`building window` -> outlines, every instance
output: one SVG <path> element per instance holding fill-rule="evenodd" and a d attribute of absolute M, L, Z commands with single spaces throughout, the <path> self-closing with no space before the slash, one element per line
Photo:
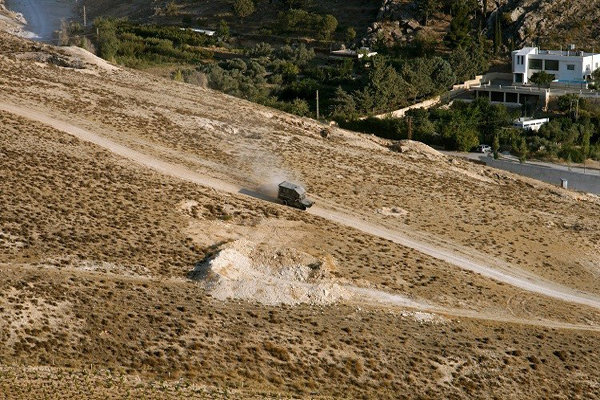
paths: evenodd
<path fill-rule="evenodd" d="M 529 59 L 529 69 L 540 70 L 542 70 L 542 60 L 540 59 Z"/>
<path fill-rule="evenodd" d="M 567 70 L 572 71 L 576 70 L 575 69 L 575 65 L 573 64 L 568 64 L 567 66 Z"/>
<path fill-rule="evenodd" d="M 557 60 L 546 60 L 545 63 L 545 70 L 550 71 L 558 71 L 559 69 L 559 61 Z"/>

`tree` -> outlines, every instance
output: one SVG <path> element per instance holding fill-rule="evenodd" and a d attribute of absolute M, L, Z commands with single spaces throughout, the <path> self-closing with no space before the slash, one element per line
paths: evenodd
<path fill-rule="evenodd" d="M 494 139 L 492 145 L 493 155 L 494 159 L 498 159 L 499 157 L 499 151 L 500 145 L 499 140 L 499 136 L 497 133 L 494 137 Z"/>
<path fill-rule="evenodd" d="M 590 145 L 591 133 L 590 129 L 584 129 L 582 137 L 582 143 L 581 150 L 584 160 L 585 160 L 589 157 L 590 153 Z"/>
<path fill-rule="evenodd" d="M 308 2 L 308 0 L 284 0 L 284 4 L 285 3 L 288 5 L 289 9 L 300 9 L 306 6 Z"/>
<path fill-rule="evenodd" d="M 434 85 L 434 90 L 437 92 L 443 92 L 449 89 L 456 81 L 456 76 L 453 71 L 452 68 L 448 62 L 440 57 L 432 57 L 429 61 L 430 68 L 428 69 L 431 71 L 430 75 Z"/>
<path fill-rule="evenodd" d="M 544 71 L 539 71 L 535 73 L 530 77 L 530 81 L 534 83 L 540 88 L 543 86 L 546 87 L 554 80 L 554 75 L 548 73 Z"/>
<path fill-rule="evenodd" d="M 253 58 L 267 57 L 267 58 L 272 56 L 273 52 L 273 48 L 270 44 L 263 42 L 261 42 L 256 44 L 253 48 L 248 51 L 248 55 L 249 55 Z"/>
<path fill-rule="evenodd" d="M 254 2 L 251 0 L 235 0 L 233 7 L 235 13 L 243 22 L 243 19 L 253 14 L 255 10 Z"/>
<path fill-rule="evenodd" d="M 431 143 L 432 139 L 436 133 L 436 126 L 430 119 L 430 114 L 429 110 L 421 108 L 409 110 L 406 114 L 407 130 L 412 130 L 412 139 L 424 142 Z M 410 132 L 407 132 L 408 139 L 411 139 Z M 411 122 L 409 124 L 409 117 Z"/>
<path fill-rule="evenodd" d="M 375 101 L 374 97 L 370 91 L 368 87 L 364 87 L 362 90 L 358 90 L 353 93 L 357 107 L 357 111 L 364 113 L 370 113 L 374 111 L 375 105 Z"/>
<path fill-rule="evenodd" d="M 478 70 L 477 64 L 472 57 L 466 50 L 464 47 L 458 47 L 451 53 L 448 60 L 455 74 L 458 81 L 463 82 L 472 79 L 476 76 L 479 71 Z"/>
<path fill-rule="evenodd" d="M 356 32 L 354 28 L 352 27 L 350 27 L 346 29 L 345 36 L 345 40 L 347 43 L 351 43 L 355 40 L 356 36 Z"/>
<path fill-rule="evenodd" d="M 495 18 L 494 29 L 494 54 L 498 54 L 500 50 L 500 48 L 502 44 L 502 35 L 500 17 L 500 12 L 499 8 L 496 12 Z"/>
<path fill-rule="evenodd" d="M 295 115 L 304 116 L 308 115 L 310 113 L 310 109 L 308 104 L 305 100 L 296 98 L 292 102 L 289 107 L 289 112 L 295 114 Z"/>
<path fill-rule="evenodd" d="M 430 18 L 434 13 L 440 9 L 441 4 L 440 0 L 421 0 L 419 4 L 419 14 L 422 20 L 423 25 L 427 26 Z"/>
<path fill-rule="evenodd" d="M 164 11 L 166 16 L 174 16 L 177 14 L 178 8 L 177 4 L 172 0 L 167 3 L 167 4 Z"/>
<path fill-rule="evenodd" d="M 300 45 L 294 48 L 290 60 L 294 63 L 301 68 L 306 66 L 315 58 L 315 54 L 314 49 L 306 47 L 305 43 L 301 43 Z"/>
<path fill-rule="evenodd" d="M 393 107 L 403 106 L 406 104 L 407 90 L 407 83 L 390 64 L 386 63 L 383 59 L 379 60 L 376 59 L 368 78 L 368 83 L 366 88 L 371 94 L 374 100 L 374 106 L 376 110 L 386 111 Z"/>
<path fill-rule="evenodd" d="M 229 40 L 230 36 L 230 29 L 226 21 L 222 19 L 221 19 L 217 28 L 216 34 L 219 39 L 225 42 Z"/>
<path fill-rule="evenodd" d="M 449 46 L 453 48 L 461 46 L 466 46 L 471 40 L 470 32 L 471 30 L 471 22 L 469 12 L 469 8 L 466 2 L 462 1 L 457 3 L 452 7 L 453 11 L 453 15 L 448 32 L 445 39 Z"/>
<path fill-rule="evenodd" d="M 328 14 L 322 18 L 320 25 L 320 29 L 322 37 L 326 39 L 329 39 L 333 33 L 337 28 L 338 24 L 338 23 L 337 19 L 332 15 Z"/>
<path fill-rule="evenodd" d="M 290 62 L 284 62 L 280 67 L 280 71 L 278 71 L 282 74 L 284 81 L 289 82 L 291 82 L 296 79 L 300 71 L 298 66 Z"/>
<path fill-rule="evenodd" d="M 521 138 L 521 140 L 519 148 L 519 159 L 520 163 L 524 163 L 526 161 L 528 153 L 528 149 L 527 144 L 525 138 Z"/>
<path fill-rule="evenodd" d="M 600 84 L 600 68 L 598 68 L 592 73 L 592 77 L 594 81 L 596 84 Z"/>
<path fill-rule="evenodd" d="M 356 103 L 354 97 L 342 89 L 339 85 L 334 94 L 332 101 L 332 117 L 337 120 L 351 120 L 355 119 L 356 115 Z"/>
<path fill-rule="evenodd" d="M 110 61 L 114 61 L 119 47 L 119 41 L 116 32 L 116 25 L 114 20 L 106 18 L 98 18 L 94 21 L 94 25 L 98 30 L 98 46 L 99 56 Z"/>
<path fill-rule="evenodd" d="M 440 127 L 441 133 L 447 148 L 466 152 L 477 146 L 479 142 L 477 130 L 473 123 L 474 118 L 465 113 L 458 110 L 452 110 L 452 111 L 448 119 L 443 121 Z"/>
<path fill-rule="evenodd" d="M 419 31 L 412 42 L 412 49 L 415 55 L 419 57 L 427 57 L 432 55 L 436 53 L 437 39 L 433 37 L 433 36 L 422 31 Z"/>
<path fill-rule="evenodd" d="M 484 143 L 488 143 L 496 137 L 500 133 L 502 128 L 511 125 L 514 118 L 509 111 L 504 105 L 494 105 L 490 103 L 488 99 L 480 98 L 470 104 L 474 107 L 477 107 L 479 110 L 478 114 L 480 115 L 478 127 L 480 133 L 480 137 Z"/>

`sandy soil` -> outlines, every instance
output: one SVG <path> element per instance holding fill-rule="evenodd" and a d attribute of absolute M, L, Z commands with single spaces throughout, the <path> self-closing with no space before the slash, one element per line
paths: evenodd
<path fill-rule="evenodd" d="M 583 299 L 598 296 L 599 199 L 565 191 L 441 155 L 417 144 L 398 154 L 390 142 L 336 130 L 325 140 L 320 136 L 321 125 L 215 93 L 124 69 L 111 71 L 70 59 L 58 66 L 52 57 L 21 57 L 29 53 L 60 54 L 50 47 L 0 36 L 0 97 L 5 108 L 0 112 L 0 258 L 0 360 L 0 391 L 12 398 L 28 398 L 32 393 L 47 398 L 79 398 L 94 385 L 93 396 L 150 395 L 164 386 L 164 397 L 190 396 L 252 398 L 276 397 L 337 398 L 600 398 L 598 356 L 600 313 L 596 307 L 559 300 L 530 289 L 558 290 Z M 304 213 L 237 192 L 240 187 L 255 190 L 283 178 L 304 182 L 319 201 L 314 213 Z M 338 286 L 342 295 L 334 301 L 292 301 L 322 284 Z M 528 283 L 522 287 L 457 266 L 466 260 Z M 199 266 L 216 267 L 214 273 L 235 283 L 211 293 L 210 281 L 197 275 Z M 273 283 L 259 294 L 257 282 Z M 330 219 L 315 214 L 334 213 Z"/>

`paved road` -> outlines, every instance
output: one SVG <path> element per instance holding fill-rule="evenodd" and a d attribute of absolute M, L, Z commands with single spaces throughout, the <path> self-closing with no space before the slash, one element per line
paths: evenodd
<path fill-rule="evenodd" d="M 75 6 L 75 0 L 5 0 L 6 6 L 10 10 L 22 13 L 27 21 L 26 30 L 32 32 L 36 35 L 35 39 L 42 41 L 52 41 L 54 38 L 54 32 L 60 29 L 61 19 L 68 19 L 74 16 L 73 10 Z"/>
<path fill-rule="evenodd" d="M 528 161 L 521 164 L 516 157 L 508 155 L 502 155 L 499 160 L 495 160 L 492 156 L 476 153 L 449 152 L 445 151 L 444 154 L 484 162 L 487 166 L 505 170 L 558 186 L 560 186 L 562 178 L 567 180 L 568 188 L 574 190 L 596 194 L 600 194 L 600 170 L 580 167 L 571 167 L 563 165 L 538 161 Z"/>
<path fill-rule="evenodd" d="M 481 261 L 485 259 L 472 249 L 447 248 L 435 243 L 435 237 L 430 241 L 416 239 L 408 233 L 383 227 L 363 219 L 344 210 L 315 206 L 308 211 L 312 214 L 339 224 L 353 228 L 372 235 L 380 237 L 410 248 L 463 269 L 475 272 L 492 279 L 509 284 L 530 292 L 540 294 L 561 300 L 600 309 L 600 297 L 551 282 L 508 264 L 495 260 Z M 76 126 L 39 111 L 0 101 L 0 109 L 31 120 L 37 121 L 53 128 L 104 148 L 113 153 L 164 174 L 225 192 L 248 195 L 252 193 L 234 184 L 215 179 L 181 165 L 168 162 L 125 146 L 91 131 Z"/>

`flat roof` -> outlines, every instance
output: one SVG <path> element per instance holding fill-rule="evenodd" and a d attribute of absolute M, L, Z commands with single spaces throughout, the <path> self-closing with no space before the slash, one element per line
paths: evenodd
<path fill-rule="evenodd" d="M 549 122 L 549 118 L 520 118 L 513 123 L 517 124 L 536 123 L 543 122 Z"/>
<path fill-rule="evenodd" d="M 525 47 L 523 48 L 514 52 L 518 55 L 527 55 L 537 50 L 537 48 L 533 47 Z"/>
<path fill-rule="evenodd" d="M 539 55 L 551 55 L 567 57 L 586 57 L 600 55 L 600 53 L 592 53 L 579 50 L 548 50 L 540 49 L 536 47 L 525 47 L 521 49 L 514 52 L 517 55 L 528 55 L 532 54 Z"/>

